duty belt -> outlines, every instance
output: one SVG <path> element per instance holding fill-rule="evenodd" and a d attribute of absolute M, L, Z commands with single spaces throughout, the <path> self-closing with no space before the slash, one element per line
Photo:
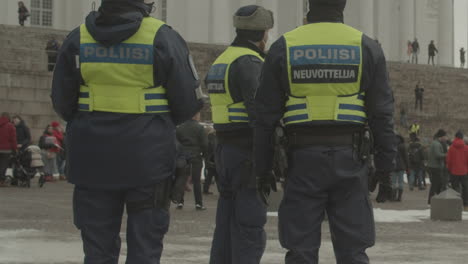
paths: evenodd
<path fill-rule="evenodd" d="M 291 147 L 308 146 L 352 146 L 355 142 L 355 137 L 353 134 L 345 135 L 313 135 L 293 133 L 293 134 L 288 135 L 289 144 Z"/>
<path fill-rule="evenodd" d="M 233 145 L 242 149 L 248 150 L 252 150 L 253 146 L 253 141 L 252 134 L 248 133 L 246 134 L 241 132 L 236 134 L 237 133 L 229 132 L 217 132 L 217 138 L 218 144 L 220 144 Z"/>

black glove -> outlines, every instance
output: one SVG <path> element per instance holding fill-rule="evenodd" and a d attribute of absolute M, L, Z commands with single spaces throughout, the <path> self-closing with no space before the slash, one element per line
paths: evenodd
<path fill-rule="evenodd" d="M 260 197 L 262 201 L 265 205 L 268 205 L 268 198 L 272 190 L 275 192 L 277 191 L 276 180 L 275 176 L 273 172 L 274 171 L 269 172 L 257 177 L 257 190 Z"/>
<path fill-rule="evenodd" d="M 391 199 L 392 195 L 392 187 L 390 173 L 381 171 L 377 171 L 375 174 L 375 178 L 376 178 L 379 184 L 379 190 L 377 195 L 376 200 L 379 203 L 383 203 Z"/>

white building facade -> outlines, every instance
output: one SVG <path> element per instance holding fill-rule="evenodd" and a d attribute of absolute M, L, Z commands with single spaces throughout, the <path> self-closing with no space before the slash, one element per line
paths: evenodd
<path fill-rule="evenodd" d="M 432 39 L 440 52 L 437 58 L 439 65 L 454 65 L 456 55 L 459 47 L 455 47 L 454 36 L 454 1 L 460 0 L 349 0 L 345 12 L 345 23 L 357 28 L 380 42 L 389 61 L 407 61 L 407 41 L 418 37 L 421 48 L 419 63 L 427 63 L 427 46 Z M 192 42 L 216 44 L 229 44 L 233 39 L 235 32 L 232 26 L 232 16 L 238 8 L 244 5 L 254 4 L 261 5 L 273 11 L 275 15 L 275 28 L 270 31 L 270 43 L 286 32 L 302 25 L 308 9 L 306 0 L 155 0 L 157 8 L 152 15 L 165 21 L 179 32 L 187 41 Z M 70 30 L 82 23 L 85 17 L 93 8 L 97 9 L 101 0 L 23 0 L 32 15 L 25 26 L 51 27 L 57 29 Z M 18 24 L 17 0 L 0 0 L 1 5 L 0 14 L 0 24 Z M 467 25 L 461 27 L 465 36 L 464 43 L 468 41 Z"/>

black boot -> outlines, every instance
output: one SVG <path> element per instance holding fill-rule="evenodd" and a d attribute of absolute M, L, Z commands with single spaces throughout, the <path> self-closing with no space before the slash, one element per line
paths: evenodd
<path fill-rule="evenodd" d="M 398 194 L 397 201 L 400 202 L 402 201 L 402 197 L 403 189 L 399 189 L 398 192 Z"/>

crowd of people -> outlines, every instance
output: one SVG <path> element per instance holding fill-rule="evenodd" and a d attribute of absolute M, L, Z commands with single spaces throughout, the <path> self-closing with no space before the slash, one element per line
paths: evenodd
<path fill-rule="evenodd" d="M 407 62 L 409 63 L 418 64 L 418 58 L 421 48 L 420 50 L 420 45 L 417 38 L 416 38 L 412 41 L 408 40 L 407 45 L 407 52 L 408 58 Z M 427 47 L 428 55 L 428 63 L 426 64 L 430 64 L 435 65 L 434 59 L 435 61 L 435 57 L 439 52 L 434 42 L 434 40 L 431 40 Z M 459 51 L 460 57 L 460 68 L 464 68 L 465 67 L 466 57 L 466 50 L 462 46 Z"/>
<path fill-rule="evenodd" d="M 416 37 L 413 41 L 408 40 L 407 45 L 408 63 L 410 62 L 414 64 L 418 64 L 418 58 L 420 51 L 420 45 Z M 435 57 L 439 52 L 436 46 L 435 45 L 434 40 L 431 40 L 430 44 L 428 46 L 428 64 L 432 63 L 433 67 L 435 64 L 434 59 Z"/>
<path fill-rule="evenodd" d="M 2 113 L 0 117 L 0 187 L 7 187 L 12 185 L 16 185 L 16 180 L 13 171 L 7 172 L 9 167 L 12 171 L 14 166 L 13 159 L 22 153 L 33 144 L 29 127 L 22 118 L 18 115 L 11 116 L 7 113 Z M 66 179 L 65 174 L 65 159 L 64 139 L 65 135 L 63 126 L 58 122 L 54 121 L 48 124 L 39 140 L 38 146 L 41 150 L 43 165 L 43 172 L 45 176 L 45 180 L 51 182 Z"/>
<path fill-rule="evenodd" d="M 440 193 L 450 187 L 460 193 L 466 211 L 468 209 L 468 137 L 465 137 L 461 131 L 457 132 L 453 140 L 449 140 L 447 133 L 442 128 L 436 132 L 430 145 L 425 146 L 421 143 L 418 135 L 420 127 L 416 122 L 410 128 L 410 135 L 409 142 L 407 145 L 402 135 L 397 135 L 398 153 L 396 160 L 396 167 L 392 175 L 393 201 L 402 201 L 402 196 L 404 188 L 404 176 L 406 171 L 407 178 L 407 182 L 410 192 L 415 189 L 422 190 L 426 190 L 427 185 L 426 180 L 426 175 L 429 175 L 430 183 L 430 187 L 428 195 L 428 204 L 430 204 L 433 196 Z"/>

